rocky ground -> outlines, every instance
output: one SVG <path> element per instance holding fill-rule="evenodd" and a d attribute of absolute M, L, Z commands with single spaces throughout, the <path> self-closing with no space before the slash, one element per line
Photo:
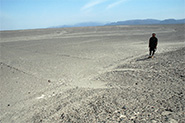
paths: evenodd
<path fill-rule="evenodd" d="M 53 94 L 53 96 L 46 100 L 44 99 L 40 101 L 36 104 L 31 107 L 29 111 L 24 111 L 13 114 L 11 118 L 14 117 L 15 121 L 24 122 L 75 122 L 79 123 L 86 122 L 86 123 L 93 122 L 108 123 L 127 122 L 144 123 L 148 122 L 155 123 L 165 122 L 174 123 L 183 123 L 185 120 L 185 114 L 184 110 L 185 104 L 185 96 L 184 98 L 185 87 L 184 80 L 185 82 L 184 66 L 184 62 L 185 48 L 174 51 L 160 54 L 156 54 L 155 58 L 151 59 L 147 59 L 147 56 L 144 56 L 133 59 L 126 63 L 120 64 L 115 68 L 111 71 L 105 73 L 94 79 L 97 81 L 101 81 L 107 83 L 107 88 L 98 89 L 82 88 L 77 87 L 72 89 L 68 89 L 62 93 Z"/>
<path fill-rule="evenodd" d="M 114 26 L 69 28 L 8 31 L 0 32 L 0 91 L 0 123 L 41 123 L 39 122 L 48 123 L 58 122 L 65 123 L 116 123 L 120 122 L 125 123 L 129 122 L 144 123 L 184 123 L 185 119 L 185 114 L 184 110 L 185 104 L 185 96 L 184 98 L 185 86 L 184 84 L 185 78 L 184 68 L 185 64 L 184 60 L 185 52 L 184 42 L 185 36 L 184 29 L 185 25 L 146 25 L 144 26 Z M 159 40 L 158 48 L 154 58 L 148 59 L 148 40 L 153 32 L 156 32 Z"/>

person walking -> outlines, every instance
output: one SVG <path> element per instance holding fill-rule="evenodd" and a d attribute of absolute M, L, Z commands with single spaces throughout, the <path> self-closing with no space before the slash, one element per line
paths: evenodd
<path fill-rule="evenodd" d="M 158 39 L 156 38 L 156 34 L 154 33 L 152 33 L 152 36 L 149 40 L 149 57 L 147 58 L 153 58 L 156 50 L 157 49 Z"/>

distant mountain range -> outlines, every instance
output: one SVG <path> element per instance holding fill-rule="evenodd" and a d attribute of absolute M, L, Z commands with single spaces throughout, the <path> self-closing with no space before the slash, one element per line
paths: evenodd
<path fill-rule="evenodd" d="M 95 26 L 104 26 L 105 24 L 106 23 L 92 22 L 83 22 L 85 23 L 80 23 L 72 25 L 64 25 L 52 27 L 50 28 L 58 28 L 71 27 L 82 27 Z"/>
<path fill-rule="evenodd" d="M 143 25 L 158 24 L 185 24 L 185 19 L 176 20 L 174 19 L 158 20 L 152 19 L 146 19 L 144 20 L 134 20 L 120 21 L 107 24 L 105 25 Z"/>
<path fill-rule="evenodd" d="M 180 20 L 170 19 L 160 20 L 152 19 L 148 19 L 140 20 L 142 19 L 139 19 L 135 20 L 129 20 L 123 21 L 113 22 L 105 24 L 105 23 L 94 22 L 90 22 L 80 23 L 72 25 L 64 25 L 52 27 L 49 28 L 57 28 L 72 27 L 81 27 L 96 26 L 103 26 L 118 25 L 147 25 L 162 24 L 185 24 L 185 19 L 178 19 Z"/>

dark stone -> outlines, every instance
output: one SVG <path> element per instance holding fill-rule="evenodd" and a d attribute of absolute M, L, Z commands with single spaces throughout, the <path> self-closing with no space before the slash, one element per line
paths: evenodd
<path fill-rule="evenodd" d="M 123 105 L 122 109 L 126 109 L 125 105 L 124 107 Z"/>
<path fill-rule="evenodd" d="M 180 75 L 180 77 L 184 77 L 184 75 Z"/>
<path fill-rule="evenodd" d="M 62 112 L 61 117 L 63 120 L 65 116 L 64 117 L 64 113 L 63 114 Z"/>
<path fill-rule="evenodd" d="M 173 112 L 173 110 L 171 109 L 165 109 L 165 111 Z"/>

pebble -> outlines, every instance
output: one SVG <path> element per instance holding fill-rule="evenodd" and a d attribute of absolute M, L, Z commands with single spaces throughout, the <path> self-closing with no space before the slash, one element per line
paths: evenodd
<path fill-rule="evenodd" d="M 64 113 L 63 114 L 62 112 L 61 117 L 63 120 L 65 116 L 64 117 Z"/>
<path fill-rule="evenodd" d="M 180 77 L 185 77 L 184 75 L 180 75 Z"/>
<path fill-rule="evenodd" d="M 157 121 L 153 120 L 152 119 L 152 123 L 157 123 Z"/>
<path fill-rule="evenodd" d="M 169 123 L 177 123 L 179 122 L 173 119 L 169 119 Z"/>
<path fill-rule="evenodd" d="M 134 120 L 138 117 L 135 116 L 131 116 L 130 120 Z"/>
<path fill-rule="evenodd" d="M 172 113 L 173 112 L 167 111 L 165 111 L 160 114 L 162 115 L 165 116 L 163 115 L 168 115 Z"/>
<path fill-rule="evenodd" d="M 126 109 L 125 105 L 124 107 L 123 105 L 122 109 Z"/>
<path fill-rule="evenodd" d="M 126 115 L 120 115 L 120 118 L 126 118 Z"/>
<path fill-rule="evenodd" d="M 126 115 L 120 115 L 120 119 L 119 120 L 120 122 L 127 118 Z"/>
<path fill-rule="evenodd" d="M 173 112 L 172 109 L 167 109 L 169 108 L 165 109 L 167 111 Z"/>

